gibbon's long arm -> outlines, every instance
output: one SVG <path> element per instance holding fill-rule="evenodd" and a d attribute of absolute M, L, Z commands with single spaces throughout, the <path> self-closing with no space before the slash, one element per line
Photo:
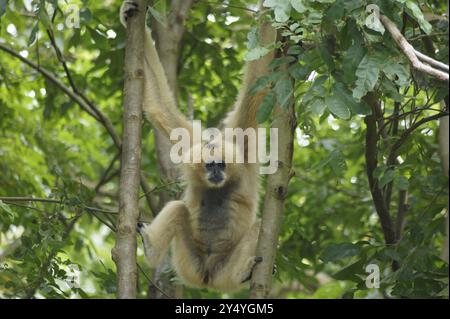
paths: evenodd
<path fill-rule="evenodd" d="M 145 26 L 144 54 L 145 56 L 144 67 L 144 78 L 143 111 L 148 120 L 150 120 L 157 129 L 169 138 L 173 128 L 186 128 L 192 135 L 192 126 L 178 109 L 176 103 L 173 93 L 170 88 L 162 65 L 158 56 L 150 30 Z M 135 1 L 131 0 L 125 0 L 122 4 L 120 10 L 120 22 L 126 27 L 126 20 L 129 16 L 133 15 L 136 10 L 145 10 L 148 8 L 139 8 Z"/>
<path fill-rule="evenodd" d="M 248 94 L 249 89 L 253 86 L 258 79 L 268 73 L 268 66 L 272 61 L 274 57 L 274 49 L 266 55 L 258 60 L 248 62 L 245 68 L 242 85 L 238 94 L 237 99 L 232 111 L 226 117 L 223 122 L 225 128 L 232 128 L 239 127 L 243 129 L 251 127 L 257 128 L 256 113 L 266 93 L 266 90 L 260 92 L 253 96 Z M 261 22 L 259 29 L 262 44 L 267 45 L 275 42 L 276 38 L 276 31 L 272 26 L 270 22 Z"/>
<path fill-rule="evenodd" d="M 176 105 L 175 99 L 169 85 L 162 65 L 158 56 L 150 30 L 146 28 L 145 44 L 144 83 L 144 88 L 143 111 L 146 116 L 155 126 L 159 131 L 164 133 L 169 139 L 172 129 L 177 128 L 186 128 L 192 136 L 192 125 L 188 122 L 186 118 L 179 110 Z"/>

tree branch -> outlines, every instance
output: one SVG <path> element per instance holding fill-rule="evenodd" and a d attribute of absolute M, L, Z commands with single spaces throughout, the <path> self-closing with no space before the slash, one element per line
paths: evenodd
<path fill-rule="evenodd" d="M 72 89 L 68 87 L 62 82 L 51 72 L 28 59 L 1 43 L 0 44 L 0 49 L 14 57 L 20 60 L 25 64 L 36 70 L 68 96 L 86 112 L 99 122 L 107 131 L 111 137 L 117 149 L 121 152 L 122 142 L 119 136 L 115 131 L 109 119 L 96 107 L 92 108 L 94 104 L 91 102 L 88 103 L 85 101 L 86 97 L 83 98 Z M 158 210 L 155 206 L 156 200 L 151 194 L 146 197 L 149 206 L 154 216 Z M 151 188 L 146 181 L 144 175 L 141 175 L 141 181 L 140 181 L 142 189 L 147 193 Z"/>
<path fill-rule="evenodd" d="M 371 94 L 366 97 L 366 102 L 372 107 L 373 115 L 366 116 L 365 121 L 367 127 L 366 132 L 365 152 L 366 166 L 366 171 L 372 196 L 376 211 L 380 219 L 381 224 L 386 244 L 390 245 L 395 243 L 395 228 L 383 195 L 381 190 L 378 186 L 378 181 L 374 178 L 373 174 L 378 165 L 377 156 L 377 147 L 379 139 L 379 135 L 377 133 L 377 120 L 375 116 L 376 112 L 377 102 L 372 94 Z"/>
<path fill-rule="evenodd" d="M 85 111 L 94 118 L 98 121 L 100 121 L 97 115 L 90 107 L 81 97 L 59 80 L 57 78 L 54 74 L 24 57 L 23 57 L 18 53 L 4 45 L 5 44 L 0 43 L 0 49 L 6 52 L 16 58 L 20 60 L 24 63 L 37 71 L 54 84 L 67 95 Z"/>
<path fill-rule="evenodd" d="M 403 145 L 411 134 L 418 128 L 424 124 L 429 123 L 427 122 L 433 121 L 445 116 L 447 116 L 450 114 L 447 112 L 442 112 L 432 116 L 424 118 L 414 124 L 403 132 L 398 139 L 392 146 L 388 157 L 387 162 L 390 163 L 394 162 L 397 154 L 398 149 Z"/>
<path fill-rule="evenodd" d="M 74 81 L 66 62 L 66 59 L 57 45 L 54 36 L 53 31 L 47 28 L 47 33 L 53 48 L 54 48 L 57 58 L 62 65 L 72 90 L 86 102 L 93 111 L 97 116 L 99 121 L 101 122 L 112 138 L 115 145 L 119 148 L 121 147 L 121 141 L 118 135 L 115 131 L 114 127 L 109 118 L 103 114 L 97 106 L 80 90 L 78 88 Z"/>
<path fill-rule="evenodd" d="M 56 199 L 43 198 L 29 197 L 2 197 L 4 196 L 0 197 L 0 201 L 9 202 L 37 202 L 55 204 L 60 204 L 69 206 L 73 207 L 77 207 L 91 211 L 103 213 L 108 214 L 112 214 L 116 215 L 119 213 L 116 211 L 108 210 L 100 208 L 83 205 L 78 204 L 74 204 L 69 201 L 60 200 Z"/>
<path fill-rule="evenodd" d="M 380 15 L 380 20 L 386 28 L 390 33 L 396 43 L 410 61 L 413 67 L 419 71 L 430 75 L 442 81 L 449 82 L 449 74 L 436 69 L 420 61 L 413 46 L 408 42 L 394 23 L 387 17 L 381 14 Z M 426 57 L 426 62 L 433 60 L 433 64 L 437 64 L 434 62 L 438 62 L 422 54 L 421 53 L 421 58 Z M 444 65 L 447 69 L 448 71 L 448 66 Z"/>
<path fill-rule="evenodd" d="M 435 67 L 443 70 L 449 72 L 449 66 L 426 55 L 414 49 L 414 52 L 419 59 Z"/>

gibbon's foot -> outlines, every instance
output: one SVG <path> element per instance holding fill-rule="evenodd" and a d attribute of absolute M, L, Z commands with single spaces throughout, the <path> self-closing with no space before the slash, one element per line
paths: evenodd
<path fill-rule="evenodd" d="M 143 223 L 139 222 L 138 222 L 136 227 L 136 231 L 142 236 L 143 228 L 146 226 Z"/>
<path fill-rule="evenodd" d="M 158 265 L 161 258 L 161 252 L 151 241 L 149 235 L 149 230 L 150 224 L 146 224 L 138 222 L 136 228 L 137 231 L 140 235 L 142 240 L 144 252 L 145 255 L 150 267 L 155 269 Z"/>
<path fill-rule="evenodd" d="M 139 10 L 138 3 L 135 3 L 137 2 L 130 0 L 126 0 L 128 1 L 124 1 L 120 9 L 120 19 L 122 24 L 126 27 L 126 23 L 129 18 L 135 15 Z"/>
<path fill-rule="evenodd" d="M 255 262 L 256 260 L 255 266 L 258 263 L 262 262 L 263 258 L 261 257 L 255 257 Z M 277 266 L 275 263 L 273 266 L 272 275 L 275 275 L 277 272 Z M 253 268 L 252 271 L 249 275 L 242 283 L 249 281 L 251 279 L 253 272 Z"/>
<path fill-rule="evenodd" d="M 244 283 L 250 280 L 252 276 L 254 268 L 257 264 L 262 262 L 263 261 L 263 257 L 259 256 L 255 257 L 253 257 L 253 258 L 249 260 L 250 269 L 247 273 L 247 274 L 241 282 L 242 283 Z"/>

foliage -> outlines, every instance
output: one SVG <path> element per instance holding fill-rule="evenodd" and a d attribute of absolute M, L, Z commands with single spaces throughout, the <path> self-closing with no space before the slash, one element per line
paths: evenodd
<path fill-rule="evenodd" d="M 189 101 L 193 101 L 196 118 L 214 126 L 233 103 L 242 71 L 242 60 L 258 59 L 274 46 L 281 52 L 271 66 L 272 72 L 259 80 L 250 90 L 251 95 L 267 88 L 268 93 L 258 112 L 258 121 L 269 125 L 275 104 L 285 106 L 295 102 L 298 126 L 293 164 L 296 174 L 290 184 L 276 264 L 278 269 L 272 295 L 276 297 L 307 298 L 437 298 L 448 297 L 448 265 L 439 258 L 444 236 L 444 218 L 448 197 L 448 187 L 439 164 L 436 121 L 427 122 L 411 133 L 395 154 L 402 161 L 393 163 L 387 161 L 393 145 L 412 124 L 440 111 L 440 101 L 448 97 L 447 85 L 413 70 L 390 36 L 367 6 L 373 3 L 398 26 L 416 49 L 448 62 L 448 21 L 441 19 L 428 20 L 424 12 L 440 16 L 448 10 L 443 1 L 381 0 L 267 0 L 263 4 L 284 39 L 267 47 L 260 44 L 253 11 L 256 1 L 235 1 L 224 6 L 202 1 L 196 2 L 189 15 L 181 51 L 178 96 L 182 111 L 187 113 Z M 53 83 L 8 53 L 0 51 L 0 196 L 29 196 L 52 199 L 58 203 L 0 201 L 0 297 L 80 298 L 115 297 L 115 268 L 110 255 L 113 244 L 118 181 L 117 149 L 103 126 L 84 111 Z M 70 69 L 75 86 L 108 116 L 117 132 L 121 132 L 124 43 L 124 31 L 116 17 L 121 0 L 107 2 L 42 0 L 36 1 L 0 1 L 0 42 L 51 72 L 69 87 L 70 81 L 52 45 L 51 34 Z M 384 194 L 391 194 L 388 203 L 392 219 L 396 219 L 401 193 L 407 191 L 409 202 L 401 239 L 395 245 L 387 245 L 370 192 L 365 164 L 366 132 L 365 119 L 376 115 L 369 99 L 371 95 L 381 102 L 379 111 L 384 124 L 377 151 L 378 166 L 373 174 Z M 151 126 L 145 122 L 143 169 L 149 182 L 158 189 L 174 189 L 180 185 L 165 185 L 158 169 L 153 139 L 149 138 Z M 380 289 L 368 289 L 365 284 L 367 264 L 377 264 L 381 270 Z M 217 292 L 185 288 L 184 297 L 229 297 Z M 67 19 L 71 17 L 70 5 L 77 5 L 80 15 L 80 28 L 67 27 Z M 139 273 L 139 297 L 146 297 L 149 283 L 143 273 Z M 165 12 L 161 3 L 151 11 L 154 17 L 163 22 Z M 141 219 L 148 218 L 149 207 L 142 198 Z M 71 284 L 75 268 L 80 272 L 80 286 Z M 139 262 L 147 274 L 142 252 L 139 247 Z M 247 297 L 249 292 L 241 291 L 235 297 Z M 100 207 L 103 213 L 88 208 Z"/>

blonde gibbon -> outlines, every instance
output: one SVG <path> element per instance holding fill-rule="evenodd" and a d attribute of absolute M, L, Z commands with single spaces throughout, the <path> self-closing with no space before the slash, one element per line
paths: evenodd
<path fill-rule="evenodd" d="M 260 222 L 256 215 L 258 207 L 258 164 L 245 162 L 241 164 L 226 161 L 227 141 L 222 144 L 223 151 L 206 162 L 195 164 L 181 164 L 183 178 L 187 185 L 182 200 L 170 201 L 149 225 L 138 224 L 138 230 L 142 237 L 146 258 L 151 268 L 157 267 L 171 246 L 172 252 L 172 262 L 177 274 L 187 285 L 202 288 L 211 288 L 226 292 L 234 291 L 243 287 L 244 283 L 250 279 L 253 268 L 262 258 L 254 255 L 259 234 Z M 193 126 L 178 109 L 158 56 L 150 30 L 146 27 L 144 72 L 145 86 L 143 112 L 156 128 L 168 137 L 174 128 L 185 128 L 192 136 Z M 275 53 L 271 52 L 258 60 L 249 62 L 245 68 L 243 83 L 233 109 L 222 121 L 222 128 L 257 128 L 256 112 L 265 94 L 249 95 L 248 91 L 258 78 L 268 73 L 268 65 L 272 60 Z M 269 23 L 261 23 L 260 28 L 261 41 L 265 44 L 273 43 L 277 34 Z M 139 9 L 134 1 L 125 1 L 121 8 L 121 20 L 124 25 L 127 18 L 133 15 Z M 214 141 L 204 144 L 192 146 L 191 152 L 199 147 L 218 148 Z"/>

